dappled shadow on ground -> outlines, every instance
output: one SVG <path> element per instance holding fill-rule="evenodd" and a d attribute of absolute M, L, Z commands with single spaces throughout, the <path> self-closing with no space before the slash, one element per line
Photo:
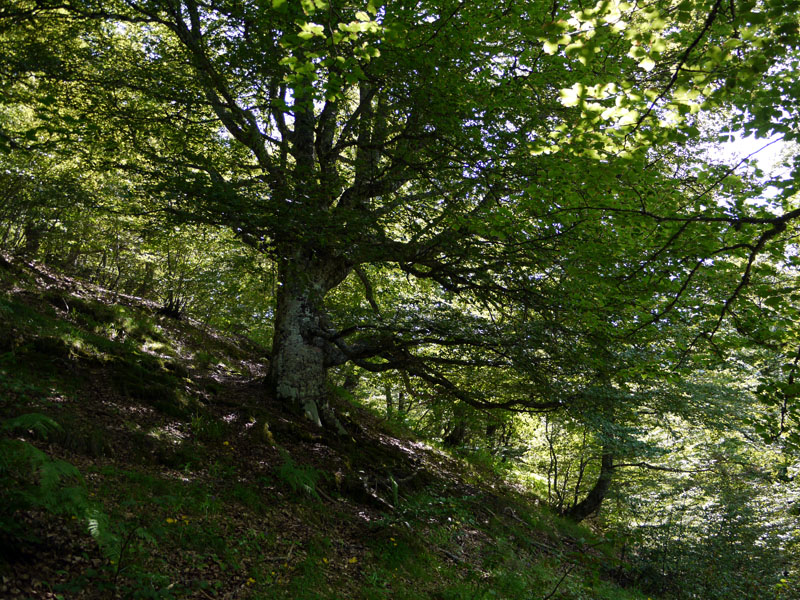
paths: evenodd
<path fill-rule="evenodd" d="M 572 543 L 564 537 L 543 538 L 513 500 L 482 484 L 462 463 L 409 436 L 391 435 L 380 418 L 356 404 L 333 400 L 349 435 L 339 437 L 294 416 L 268 396 L 264 384 L 266 350 L 244 339 L 235 339 L 201 328 L 198 323 L 161 316 L 153 303 L 117 294 L 3 256 L 0 301 L 0 421 L 25 413 L 43 413 L 62 425 L 45 438 L 29 430 L 12 434 L 79 468 L 85 483 L 85 509 L 80 515 L 59 515 L 29 506 L 12 514 L 25 525 L 2 539 L 1 598 L 361 598 L 369 588 L 371 597 L 441 597 L 439 591 L 462 586 L 466 593 L 496 582 L 499 564 L 511 575 L 518 565 L 507 562 L 560 553 Z M 539 576 L 544 586 L 555 576 L 544 569 Z"/>

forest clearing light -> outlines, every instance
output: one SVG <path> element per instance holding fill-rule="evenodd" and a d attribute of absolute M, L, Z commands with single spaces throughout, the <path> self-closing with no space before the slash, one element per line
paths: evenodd
<path fill-rule="evenodd" d="M 732 141 L 719 144 L 717 149 L 722 154 L 721 158 L 734 166 L 747 157 L 754 159 L 759 169 L 764 173 L 764 180 L 774 179 L 778 177 L 788 178 L 792 170 L 786 163 L 787 155 L 791 150 L 790 143 L 784 141 L 781 135 L 774 135 L 768 138 L 759 138 L 753 135 L 744 137 L 738 132 Z M 762 194 L 764 199 L 774 198 L 779 192 L 778 188 L 769 185 Z"/>
<path fill-rule="evenodd" d="M 786 166 L 781 164 L 789 148 L 789 143 L 785 142 L 780 134 L 776 134 L 766 138 L 760 138 L 753 135 L 743 136 L 737 132 L 734 140 L 722 145 L 723 151 L 733 159 L 740 160 L 751 155 L 757 162 L 760 168 L 769 176 L 775 175 L 777 171 L 783 171 L 787 170 Z"/>

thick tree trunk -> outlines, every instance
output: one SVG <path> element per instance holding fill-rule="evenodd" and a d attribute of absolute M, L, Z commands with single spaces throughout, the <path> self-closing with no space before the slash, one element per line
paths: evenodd
<path fill-rule="evenodd" d="M 449 448 L 456 448 L 463 445 L 467 438 L 467 410 L 465 405 L 461 403 L 457 403 L 453 408 L 453 413 L 442 441 L 443 445 Z"/>
<path fill-rule="evenodd" d="M 443 445 L 449 448 L 456 448 L 464 444 L 467 433 L 467 427 L 466 422 L 463 417 L 456 419 L 451 425 L 451 428 L 443 439 Z"/>
<path fill-rule="evenodd" d="M 347 266 L 334 258 L 320 256 L 312 250 L 293 249 L 284 253 L 279 263 L 279 281 L 269 382 L 275 397 L 290 409 L 299 411 L 318 426 L 326 425 L 340 427 L 328 405 L 327 369 L 333 362 L 331 357 L 334 351 L 328 339 L 331 330 L 326 321 L 322 303 L 327 292 L 340 283 L 347 273 Z"/>

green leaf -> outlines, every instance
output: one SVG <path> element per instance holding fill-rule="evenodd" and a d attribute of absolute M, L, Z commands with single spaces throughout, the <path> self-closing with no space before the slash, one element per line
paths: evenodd
<path fill-rule="evenodd" d="M 549 40 L 546 40 L 543 45 L 543 49 L 546 54 L 550 55 L 554 55 L 558 51 L 559 45 L 557 42 L 553 42 Z"/>
<path fill-rule="evenodd" d="M 575 83 L 572 87 L 560 90 L 560 100 L 561 104 L 567 107 L 571 107 L 576 106 L 580 103 L 581 97 L 584 91 L 584 87 L 582 83 Z"/>
<path fill-rule="evenodd" d="M 323 26 L 315 23 L 303 23 L 301 26 L 301 31 L 297 35 L 302 39 L 306 40 L 310 39 L 314 37 L 325 37 L 324 28 Z"/>
<path fill-rule="evenodd" d="M 647 72 L 652 71 L 656 64 L 654 60 L 648 56 L 638 63 L 638 66 Z"/>
<path fill-rule="evenodd" d="M 778 308 L 785 305 L 785 298 L 778 296 L 773 296 L 764 300 L 765 305 L 771 308 Z"/>

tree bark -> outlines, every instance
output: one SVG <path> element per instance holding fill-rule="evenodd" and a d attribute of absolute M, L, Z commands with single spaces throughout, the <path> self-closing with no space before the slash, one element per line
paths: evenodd
<path fill-rule="evenodd" d="M 269 382 L 274 397 L 291 409 L 299 411 L 317 426 L 340 426 L 328 404 L 327 368 L 336 362 L 331 358 L 334 351 L 329 339 L 333 332 L 325 316 L 323 304 L 326 293 L 345 278 L 349 267 L 341 260 L 304 248 L 289 248 L 279 259 L 279 279 Z"/>
<path fill-rule="evenodd" d="M 563 515 L 577 522 L 581 521 L 597 511 L 598 511 L 610 487 L 612 479 L 614 467 L 613 462 L 613 455 L 607 445 L 605 445 L 602 452 L 600 473 L 595 484 L 583 500 L 577 503 L 563 513 Z"/>
<path fill-rule="evenodd" d="M 36 222 L 34 218 L 30 218 L 24 223 L 23 227 L 25 242 L 22 253 L 25 258 L 34 259 L 38 253 L 44 232 L 44 228 L 40 224 Z"/>
<path fill-rule="evenodd" d="M 456 448 L 464 444 L 464 442 L 467 436 L 467 427 L 466 420 L 461 416 L 457 416 L 450 424 L 450 429 L 442 441 L 443 445 L 449 448 Z"/>
<path fill-rule="evenodd" d="M 386 384 L 384 388 L 386 407 L 386 414 L 387 418 L 392 418 L 394 411 L 394 404 L 392 394 L 392 389 L 390 385 Z"/>

